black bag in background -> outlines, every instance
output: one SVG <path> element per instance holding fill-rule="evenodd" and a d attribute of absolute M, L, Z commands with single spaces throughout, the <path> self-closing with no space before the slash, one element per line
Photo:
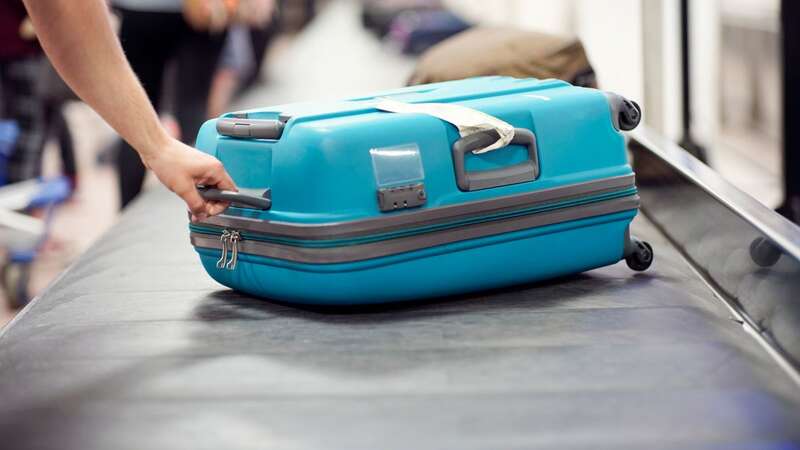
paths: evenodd
<path fill-rule="evenodd" d="M 362 22 L 364 26 L 372 31 L 381 38 L 388 34 L 395 19 L 404 12 L 411 11 L 440 10 L 444 8 L 440 0 L 362 0 Z"/>

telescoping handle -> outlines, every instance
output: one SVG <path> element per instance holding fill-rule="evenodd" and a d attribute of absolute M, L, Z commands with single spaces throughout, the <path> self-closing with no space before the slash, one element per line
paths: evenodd
<path fill-rule="evenodd" d="M 222 190 L 198 185 L 197 189 L 203 198 L 210 201 L 223 201 L 245 206 L 250 208 L 262 210 L 268 210 L 272 207 L 272 202 L 269 189 L 260 197 L 241 193 L 233 191 Z"/>
<path fill-rule="evenodd" d="M 534 180 L 538 178 L 540 170 L 537 146 L 535 135 L 529 130 L 522 128 L 515 128 L 515 136 L 510 145 L 521 145 L 527 147 L 528 153 L 528 159 L 521 163 L 498 169 L 470 172 L 466 170 L 465 163 L 466 154 L 475 150 L 487 147 L 496 142 L 501 137 L 495 129 L 476 133 L 460 139 L 453 146 L 452 151 L 457 184 L 461 191 L 473 191 L 510 185 Z"/>

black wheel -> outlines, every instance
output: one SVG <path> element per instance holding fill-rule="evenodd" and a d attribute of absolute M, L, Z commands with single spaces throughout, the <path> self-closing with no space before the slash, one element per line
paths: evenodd
<path fill-rule="evenodd" d="M 639 124 L 642 118 L 642 111 L 640 106 L 634 101 L 625 99 L 621 110 L 619 114 L 619 122 L 620 128 L 624 131 L 630 131 L 636 128 Z"/>
<path fill-rule="evenodd" d="M 777 263 L 781 256 L 780 249 L 767 239 L 760 237 L 752 241 L 749 249 L 751 258 L 755 264 L 761 267 L 766 268 L 774 266 Z"/>
<path fill-rule="evenodd" d="M 26 305 L 29 300 L 28 290 L 28 286 L 30 278 L 30 263 L 11 262 L 4 266 L 2 270 L 2 278 L 0 281 L 8 299 L 9 304 L 12 309 L 17 309 Z"/>
<path fill-rule="evenodd" d="M 632 244 L 635 246 L 635 250 L 625 258 L 625 260 L 629 268 L 635 271 L 642 272 L 647 270 L 652 264 L 654 257 L 653 247 L 649 243 L 642 241 L 636 241 Z"/>

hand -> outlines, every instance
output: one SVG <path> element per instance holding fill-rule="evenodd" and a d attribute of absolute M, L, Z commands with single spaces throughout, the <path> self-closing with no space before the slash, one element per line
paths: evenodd
<path fill-rule="evenodd" d="M 275 7 L 275 0 L 240 0 L 236 12 L 236 18 L 238 22 L 256 28 L 264 28 L 269 24 L 272 18 Z"/>
<path fill-rule="evenodd" d="M 219 189 L 237 191 L 236 186 L 219 160 L 173 139 L 169 139 L 168 143 L 150 156 L 144 159 L 144 164 L 153 171 L 162 183 L 185 201 L 192 216 L 192 221 L 195 222 L 223 212 L 230 205 L 226 202 L 206 201 L 196 189 L 197 185 L 213 186 Z"/>
<path fill-rule="evenodd" d="M 32 41 L 36 39 L 36 34 L 35 29 L 32 22 L 29 17 L 25 17 L 25 18 L 21 23 L 19 29 L 19 36 L 24 40 L 28 41 Z"/>
<path fill-rule="evenodd" d="M 214 33 L 223 31 L 228 25 L 232 15 L 232 11 L 235 11 L 235 6 L 229 6 L 228 4 L 231 0 L 226 1 L 220 0 L 184 0 L 183 5 L 183 14 L 186 21 L 191 27 L 198 31 L 208 31 Z"/>

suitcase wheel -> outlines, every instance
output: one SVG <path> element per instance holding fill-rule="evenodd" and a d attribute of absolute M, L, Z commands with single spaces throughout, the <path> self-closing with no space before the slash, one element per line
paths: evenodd
<path fill-rule="evenodd" d="M 648 243 L 634 238 L 631 243 L 633 250 L 624 258 L 629 268 L 635 271 L 640 272 L 646 271 L 652 264 L 654 257 L 654 252 L 652 246 Z"/>
<path fill-rule="evenodd" d="M 638 127 L 642 117 L 642 111 L 640 106 L 634 101 L 624 99 L 622 108 L 619 115 L 619 121 L 620 129 L 624 131 L 630 131 Z"/>
<path fill-rule="evenodd" d="M 752 242 L 750 246 L 750 255 L 753 261 L 760 267 L 767 268 L 774 266 L 778 262 L 781 257 L 781 252 L 779 248 L 767 239 L 760 237 Z"/>

